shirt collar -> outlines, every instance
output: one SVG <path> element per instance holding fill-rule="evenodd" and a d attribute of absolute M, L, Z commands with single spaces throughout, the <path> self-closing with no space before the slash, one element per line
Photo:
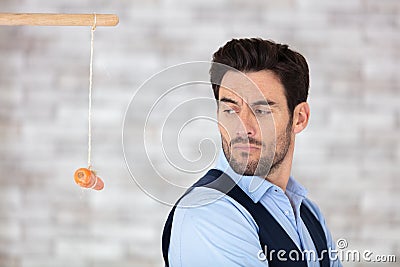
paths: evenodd
<path fill-rule="evenodd" d="M 257 176 L 247 176 L 238 174 L 232 169 L 225 156 L 222 150 L 218 157 L 215 168 L 225 173 L 232 178 L 239 187 L 256 203 L 263 197 L 266 192 L 273 188 L 277 188 L 279 191 L 281 188 L 261 177 Z M 292 193 L 300 196 L 305 197 L 308 191 L 296 181 L 293 177 L 289 177 L 289 180 L 287 185 L 286 190 Z"/>
<path fill-rule="evenodd" d="M 301 197 L 303 197 L 305 198 L 307 194 L 307 190 L 298 182 L 291 176 L 290 176 L 286 187 L 286 191 L 288 191 Z"/>

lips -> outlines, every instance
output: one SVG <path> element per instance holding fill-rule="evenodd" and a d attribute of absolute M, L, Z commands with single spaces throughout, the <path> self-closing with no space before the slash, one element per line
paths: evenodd
<path fill-rule="evenodd" d="M 238 150 L 253 151 L 261 149 L 257 146 L 247 145 L 241 144 L 237 144 L 239 145 L 235 145 L 234 144 L 233 149 Z"/>

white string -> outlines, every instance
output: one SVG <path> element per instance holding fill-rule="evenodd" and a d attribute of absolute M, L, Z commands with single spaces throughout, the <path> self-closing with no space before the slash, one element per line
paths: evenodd
<path fill-rule="evenodd" d="M 94 21 L 93 25 L 91 29 L 91 37 L 90 56 L 90 60 L 89 81 L 89 105 L 88 112 L 88 168 L 90 171 L 91 167 L 91 144 L 92 140 L 91 135 L 91 122 L 92 110 L 91 112 L 92 106 L 92 95 L 93 75 L 93 60 L 94 40 L 94 32 L 96 28 L 96 13 L 94 13 Z"/>

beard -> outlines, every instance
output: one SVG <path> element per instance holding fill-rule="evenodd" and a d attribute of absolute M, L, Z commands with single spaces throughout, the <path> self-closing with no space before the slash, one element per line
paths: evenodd
<path fill-rule="evenodd" d="M 223 152 L 231 167 L 237 174 L 248 176 L 256 176 L 265 177 L 269 174 L 274 172 L 281 164 L 286 157 L 291 143 L 291 123 L 288 123 L 284 133 L 277 138 L 276 141 L 272 141 L 267 144 L 250 137 L 246 138 L 238 137 L 229 142 L 221 136 Z M 245 152 L 240 153 L 240 158 L 233 156 L 231 146 L 238 143 L 245 144 L 256 145 L 261 146 L 260 156 L 256 159 L 251 159 L 249 153 Z"/>

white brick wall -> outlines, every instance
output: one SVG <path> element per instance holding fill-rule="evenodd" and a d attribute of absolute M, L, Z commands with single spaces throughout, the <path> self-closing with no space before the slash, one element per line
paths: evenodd
<path fill-rule="evenodd" d="M 166 67 L 193 60 L 209 60 L 216 49 L 233 37 L 261 37 L 287 43 L 307 56 L 311 71 L 310 105 L 312 115 L 309 128 L 298 137 L 293 173 L 309 190 L 311 198 L 319 204 L 326 217 L 334 238 L 347 238 L 351 249 L 368 249 L 385 254 L 395 254 L 400 261 L 400 200 L 398 196 L 400 171 L 400 66 L 400 2 L 396 0 L 375 1 L 371 0 L 325 1 L 312 0 L 196 1 L 81 1 L 74 3 L 65 0 L 55 1 L 18 0 L 0 2 L 1 12 L 78 12 L 117 13 L 121 19 L 117 28 L 98 28 L 95 36 L 93 122 L 93 164 L 105 181 L 107 187 L 101 192 L 82 191 L 73 182 L 74 169 L 86 165 L 87 97 L 90 34 L 88 27 L 0 27 L 0 267 L 111 266 L 162 266 L 160 243 L 162 225 L 169 208 L 143 193 L 128 174 L 122 153 L 121 137 L 123 116 L 133 93 L 147 78 Z M 136 114 L 129 114 L 130 123 L 126 127 L 135 168 L 144 173 L 148 171 L 147 158 L 140 150 L 142 128 L 140 123 L 147 114 L 139 110 Z M 157 196 L 168 199 L 175 194 L 165 189 L 159 179 L 151 176 L 143 178 Z M 209 129 L 188 128 L 183 144 L 196 144 Z M 155 161 L 157 169 L 174 174 L 161 154 Z M 158 88 L 143 96 L 143 106 L 164 89 Z M 188 184 L 189 175 L 175 174 L 177 183 Z M 157 128 L 149 133 L 150 142 L 156 140 Z M 197 144 L 192 151 L 182 150 L 190 156 L 197 155 Z M 198 110 L 182 111 L 181 115 L 196 114 L 202 107 Z M 347 263 L 346 266 L 364 266 L 360 263 Z M 397 266 L 388 262 L 379 266 Z"/>

